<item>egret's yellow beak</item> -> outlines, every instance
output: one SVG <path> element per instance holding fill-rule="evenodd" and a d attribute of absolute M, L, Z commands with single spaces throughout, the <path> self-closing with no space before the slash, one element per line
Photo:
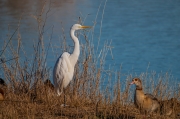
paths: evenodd
<path fill-rule="evenodd" d="M 91 26 L 81 26 L 80 28 L 84 29 L 87 28 L 91 28 Z"/>

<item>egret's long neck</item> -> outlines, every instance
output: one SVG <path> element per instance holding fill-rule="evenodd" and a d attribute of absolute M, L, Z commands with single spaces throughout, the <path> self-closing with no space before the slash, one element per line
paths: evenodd
<path fill-rule="evenodd" d="M 80 53 L 80 49 L 79 42 L 78 38 L 74 35 L 75 31 L 76 30 L 71 29 L 71 32 L 70 30 L 71 37 L 74 42 L 74 50 L 72 54 L 71 55 L 72 61 L 70 61 L 74 64 L 72 65 L 75 65 L 78 59 Z"/>

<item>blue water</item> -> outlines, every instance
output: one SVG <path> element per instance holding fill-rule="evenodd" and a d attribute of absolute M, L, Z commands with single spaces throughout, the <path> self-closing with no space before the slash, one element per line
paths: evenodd
<path fill-rule="evenodd" d="M 100 1 L 94 0 L 65 0 L 67 1 L 52 0 L 50 6 L 50 10 L 45 29 L 48 29 L 45 33 L 45 43 L 48 43 L 48 37 L 51 32 L 52 25 L 53 27 L 52 46 L 57 47 L 60 42 L 60 39 L 62 35 L 61 21 L 63 25 L 65 34 L 67 38 L 67 42 L 72 45 L 69 35 L 69 30 L 73 23 L 77 23 L 78 17 L 85 19 L 84 25 L 93 25 L 93 22 L 97 21 L 94 31 L 94 37 L 97 38 L 93 41 L 96 50 L 98 39 L 100 36 L 98 55 L 106 40 L 107 41 L 111 42 L 113 57 L 109 50 L 109 52 L 106 58 L 105 69 L 109 69 L 110 66 L 115 71 L 121 70 L 121 73 L 125 75 L 131 74 L 135 75 L 139 75 L 143 72 L 149 72 L 154 71 L 157 73 L 170 73 L 174 80 L 180 81 L 180 26 L 180 1 L 176 0 L 171 1 L 167 0 L 107 0 L 107 2 L 104 0 Z M 40 0 L 39 1 L 33 0 L 26 0 L 26 2 L 22 2 L 21 0 L 14 1 L 6 0 L 0 2 L 0 40 L 1 42 L 0 47 L 3 47 L 3 41 L 8 38 L 7 34 L 12 34 L 17 27 L 20 20 L 20 29 L 19 31 L 21 35 L 22 43 L 26 52 L 30 54 L 33 52 L 33 42 L 37 40 L 38 32 L 37 27 L 37 23 L 33 16 L 40 13 L 44 2 Z M 52 55 L 51 50 L 48 57 L 47 66 L 52 69 L 56 60 L 56 57 Z M 16 47 L 17 43 L 17 33 L 13 38 L 12 42 Z M 45 10 L 47 11 L 49 7 L 49 2 L 46 3 Z M 4 75 L 1 70 L 0 75 Z M 60 50 L 59 55 L 62 53 Z"/>

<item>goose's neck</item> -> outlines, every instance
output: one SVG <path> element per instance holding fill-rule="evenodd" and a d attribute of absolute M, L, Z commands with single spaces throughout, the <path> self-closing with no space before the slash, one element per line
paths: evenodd
<path fill-rule="evenodd" d="M 143 92 L 142 86 L 136 86 L 136 90 L 142 90 Z"/>
<path fill-rule="evenodd" d="M 144 92 L 142 86 L 136 86 L 136 92 L 135 90 L 136 95 L 142 95 L 140 96 L 144 95 Z"/>

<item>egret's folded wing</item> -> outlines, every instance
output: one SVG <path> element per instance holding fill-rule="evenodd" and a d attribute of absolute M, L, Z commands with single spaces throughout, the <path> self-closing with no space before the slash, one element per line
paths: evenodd
<path fill-rule="evenodd" d="M 66 60 L 69 56 L 70 54 L 66 52 L 64 53 L 60 56 L 56 62 L 55 66 L 54 67 L 53 73 L 53 77 L 55 85 L 57 85 L 61 86 L 60 83 L 61 85 L 63 80 L 65 76 L 65 75 L 68 71 L 69 70 L 67 64 Z"/>

